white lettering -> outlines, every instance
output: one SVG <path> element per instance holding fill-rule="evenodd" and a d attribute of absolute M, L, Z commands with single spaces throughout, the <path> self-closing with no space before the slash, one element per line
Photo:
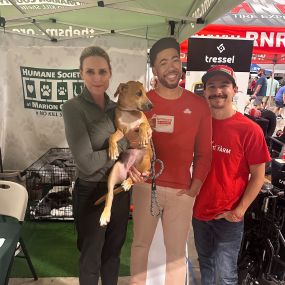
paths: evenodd
<path fill-rule="evenodd" d="M 57 29 L 58 28 L 49 28 L 45 30 L 51 37 L 66 37 L 70 38 L 74 36 L 80 36 L 89 38 L 94 37 L 95 31 L 94 29 L 88 28 L 80 29 L 76 29 L 71 26 L 67 26 L 69 27 L 65 29 L 61 28 Z M 23 34 L 38 35 L 43 35 L 45 34 L 41 31 L 36 29 L 35 30 L 31 28 L 27 29 L 23 28 L 13 28 L 12 31 L 15 32 Z"/>
<path fill-rule="evenodd" d="M 214 144 L 214 142 L 212 142 L 212 147 L 213 151 L 217 151 L 222 153 L 229 154 L 231 153 L 231 149 L 224 147 L 223 146 Z"/>
<path fill-rule="evenodd" d="M 22 69 L 22 76 L 32 77 L 45 78 L 54 78 L 56 77 L 56 73 L 53 71 L 46 71 L 36 70 L 25 68 L 26 69 Z"/>
<path fill-rule="evenodd" d="M 247 31 L 246 34 L 246 38 L 253 39 L 254 41 L 254 46 L 258 47 L 259 46 L 257 40 L 259 36 L 257 32 L 249 31 Z"/>
<path fill-rule="evenodd" d="M 284 48 L 285 46 L 285 33 L 278 32 L 276 36 L 276 47 L 281 47 L 281 44 Z"/>
<path fill-rule="evenodd" d="M 275 7 L 275 5 L 264 1 L 262 4 L 263 5 L 256 3 L 258 4 L 256 4 L 252 2 L 251 5 L 257 14 L 280 14 L 279 10 Z"/>
<path fill-rule="evenodd" d="M 261 32 L 260 39 L 260 46 L 262 46 L 262 47 L 266 45 L 266 43 L 269 47 L 273 47 L 274 45 L 274 32 L 270 32 L 269 37 L 268 34 L 265 32 Z"/>
<path fill-rule="evenodd" d="M 214 1 L 215 0 L 206 0 L 192 13 L 192 17 L 197 18 L 199 18 L 203 16 L 207 11 L 210 7 Z"/>
<path fill-rule="evenodd" d="M 28 5 L 39 4 L 40 6 L 51 3 L 62 6 L 79 6 L 83 4 L 79 1 L 67 0 L 15 0 L 16 4 L 21 5 L 21 7 L 22 9 L 24 5 Z M 7 0 L 0 0 L 0 6 L 3 5 L 13 5 Z"/>
<path fill-rule="evenodd" d="M 68 78 L 75 79 L 80 79 L 80 73 L 78 72 L 68 72 L 58 71 L 57 74 L 58 79 L 64 79 Z"/>
<path fill-rule="evenodd" d="M 59 109 L 57 105 L 45 103 L 33 102 L 32 103 L 32 107 L 37 109 L 50 110 L 54 110 L 59 111 Z"/>
<path fill-rule="evenodd" d="M 231 57 L 212 57 L 205 55 L 205 62 L 210 63 L 234 63 L 235 59 L 235 56 L 234 55 Z"/>

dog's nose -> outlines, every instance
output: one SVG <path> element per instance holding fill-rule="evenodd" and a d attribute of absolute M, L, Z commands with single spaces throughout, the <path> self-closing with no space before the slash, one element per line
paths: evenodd
<path fill-rule="evenodd" d="M 147 104 L 147 109 L 150 110 L 153 108 L 153 104 L 150 102 L 148 103 Z"/>
<path fill-rule="evenodd" d="M 153 108 L 153 104 L 150 102 L 146 102 L 141 106 L 141 110 L 144 111 L 148 111 L 152 109 Z"/>

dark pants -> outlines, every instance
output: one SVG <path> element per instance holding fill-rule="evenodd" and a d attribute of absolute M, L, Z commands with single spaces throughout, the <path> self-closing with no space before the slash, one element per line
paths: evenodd
<path fill-rule="evenodd" d="M 243 233 L 243 221 L 236 223 L 228 222 L 227 220 L 223 219 L 207 221 L 201 221 L 194 218 L 192 220 L 194 235 L 196 249 L 198 254 L 201 276 L 201 281 L 202 285 L 213 285 L 217 284 L 228 285 L 238 285 L 237 261 Z"/>
<path fill-rule="evenodd" d="M 114 197 L 111 215 L 111 220 L 107 226 L 101 228 L 99 221 L 104 207 L 104 203 L 94 207 L 94 202 L 103 195 L 107 193 L 107 183 L 103 182 L 87 182 L 77 179 L 73 195 L 74 219 L 78 235 L 77 242 L 77 246 L 80 252 L 80 264 L 79 279 L 80 285 L 97 285 L 101 275 L 102 285 L 117 285 L 120 262 L 120 252 L 125 240 L 129 215 L 130 192 L 122 192 Z"/>

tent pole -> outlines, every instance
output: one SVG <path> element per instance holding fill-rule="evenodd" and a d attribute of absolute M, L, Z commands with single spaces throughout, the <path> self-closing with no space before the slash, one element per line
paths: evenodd
<path fill-rule="evenodd" d="M 0 173 L 3 173 L 3 164 L 2 159 L 1 146 L 0 148 Z"/>

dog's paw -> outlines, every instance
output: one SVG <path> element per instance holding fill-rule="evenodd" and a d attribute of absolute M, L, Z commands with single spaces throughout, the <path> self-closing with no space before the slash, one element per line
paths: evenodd
<path fill-rule="evenodd" d="M 102 226 L 106 226 L 110 221 L 111 216 L 111 212 L 107 209 L 105 208 L 102 214 L 101 213 L 100 221 L 100 225 Z"/>
<path fill-rule="evenodd" d="M 127 179 L 123 181 L 121 185 L 124 191 L 129 191 L 133 184 L 131 179 Z"/>
<path fill-rule="evenodd" d="M 111 160 L 115 160 L 118 159 L 119 155 L 119 151 L 117 145 L 118 144 L 113 144 L 111 145 L 110 146 L 108 152 L 109 156 Z"/>

